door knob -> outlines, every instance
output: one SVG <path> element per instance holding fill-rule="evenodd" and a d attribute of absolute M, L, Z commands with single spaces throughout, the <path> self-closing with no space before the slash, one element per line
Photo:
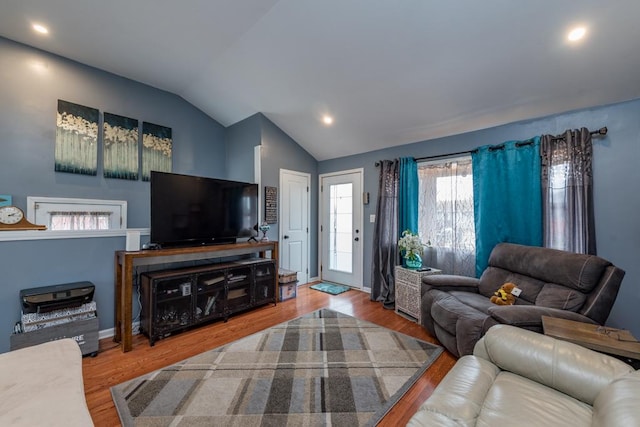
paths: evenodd
<path fill-rule="evenodd" d="M 283 237 L 284 239 L 288 239 L 290 237 L 288 235 L 284 235 Z"/>
<path fill-rule="evenodd" d="M 359 241 L 359 237 L 355 237 L 354 241 L 355 239 L 355 241 Z"/>

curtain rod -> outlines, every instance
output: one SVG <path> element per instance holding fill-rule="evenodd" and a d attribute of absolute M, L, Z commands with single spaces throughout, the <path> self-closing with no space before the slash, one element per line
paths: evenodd
<path fill-rule="evenodd" d="M 457 152 L 446 154 L 414 158 L 415 161 L 433 160 L 443 158 L 452 157 L 470 154 L 478 151 L 476 149 L 470 150 Z M 606 135 L 608 131 L 608 127 L 603 127 L 595 131 L 592 131 L 589 133 L 593 136 L 602 136 Z M 515 144 L 518 146 L 523 146 L 530 145 L 533 141 L 528 141 Z M 565 139 L 565 135 L 560 135 L 552 138 L 553 141 Z M 491 149 L 496 150 L 503 148 L 503 145 L 498 145 Z M 376 160 L 375 167 L 380 166 L 381 162 Z"/>
<path fill-rule="evenodd" d="M 607 135 L 609 129 L 605 126 L 595 131 L 590 131 L 590 135 L 593 136 L 602 136 Z M 565 135 L 557 135 L 559 136 L 551 137 L 552 141 L 563 140 L 566 138 Z"/>

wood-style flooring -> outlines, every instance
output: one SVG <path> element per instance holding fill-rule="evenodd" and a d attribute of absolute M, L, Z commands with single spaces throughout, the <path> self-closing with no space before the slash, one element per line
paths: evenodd
<path fill-rule="evenodd" d="M 133 350 L 123 354 L 119 345 L 110 338 L 101 340 L 98 354 L 96 358 L 86 357 L 82 360 L 86 399 L 91 415 L 96 426 L 120 426 L 120 422 L 110 394 L 110 387 L 125 381 L 231 342 L 272 326 L 298 317 L 321 308 L 327 308 L 369 321 L 429 342 L 438 343 L 421 326 L 398 315 L 392 310 L 385 310 L 380 303 L 370 301 L 368 293 L 352 290 L 335 296 L 309 289 L 307 284 L 299 287 L 297 297 L 274 305 L 267 305 L 232 317 L 226 322 L 220 321 L 157 341 L 152 348 L 142 334 L 133 337 Z M 451 368 L 457 359 L 445 350 L 425 373 L 383 419 L 379 426 L 403 426 Z"/>

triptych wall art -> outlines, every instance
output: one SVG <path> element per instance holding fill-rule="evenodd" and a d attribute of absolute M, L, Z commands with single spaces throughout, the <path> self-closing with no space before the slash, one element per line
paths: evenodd
<path fill-rule="evenodd" d="M 172 128 L 145 122 L 142 123 L 142 148 L 141 150 L 139 120 L 105 112 L 103 116 L 102 136 L 103 172 L 105 178 L 138 180 L 142 169 L 142 180 L 149 181 L 151 171 L 172 172 Z M 99 136 L 99 110 L 61 100 L 58 100 L 58 107 L 55 152 L 55 171 L 97 176 Z M 142 156 L 142 164 L 140 168 L 140 149 Z"/>

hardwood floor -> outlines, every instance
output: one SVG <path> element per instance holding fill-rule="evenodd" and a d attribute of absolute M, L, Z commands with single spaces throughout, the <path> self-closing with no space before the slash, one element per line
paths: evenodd
<path fill-rule="evenodd" d="M 133 336 L 133 351 L 122 353 L 119 345 L 110 338 L 101 341 L 98 357 L 87 357 L 83 359 L 83 369 L 86 399 L 91 415 L 96 426 L 121 426 L 110 393 L 110 387 L 120 383 L 236 340 L 272 326 L 298 317 L 321 308 L 327 308 L 360 318 L 426 341 L 437 343 L 421 326 L 398 315 L 393 310 L 385 310 L 381 304 L 369 300 L 369 294 L 354 290 L 335 296 L 312 290 L 305 285 L 298 287 L 297 298 L 273 305 L 269 305 L 231 317 L 226 323 L 220 321 L 158 341 L 151 347 L 143 335 Z M 403 426 L 450 369 L 457 360 L 446 350 L 382 420 L 380 426 Z"/>

